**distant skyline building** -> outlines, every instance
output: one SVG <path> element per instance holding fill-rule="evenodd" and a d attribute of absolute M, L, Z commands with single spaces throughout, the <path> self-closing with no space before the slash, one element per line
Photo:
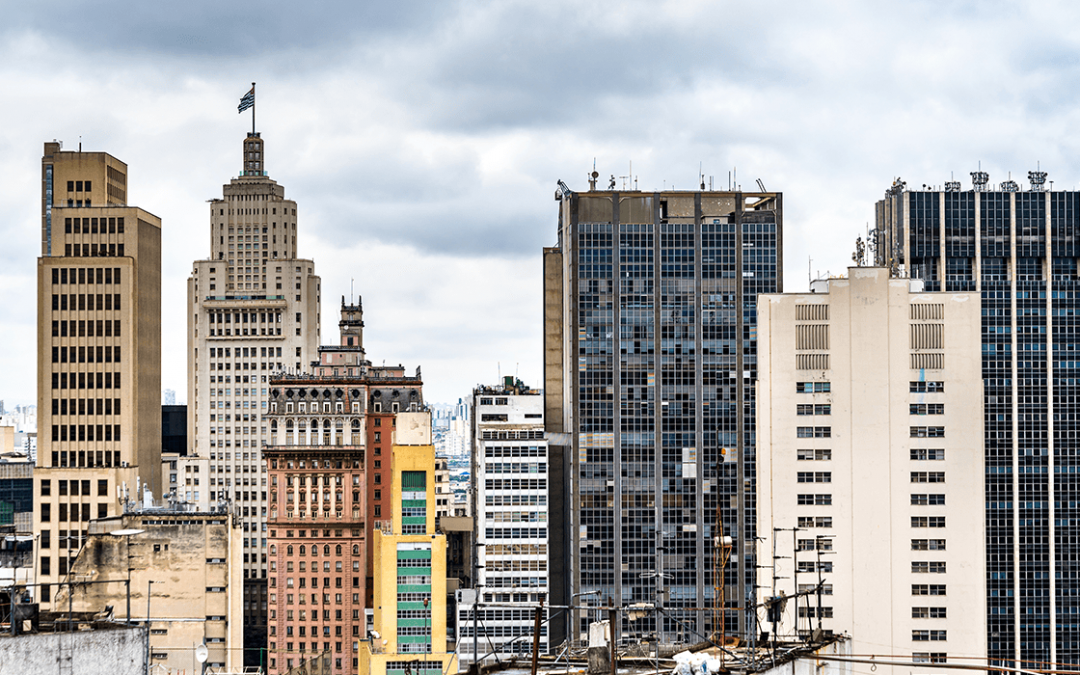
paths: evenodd
<path fill-rule="evenodd" d="M 297 203 L 285 198 L 284 187 L 268 177 L 264 167 L 264 142 L 258 134 L 248 134 L 243 143 L 243 170 L 223 188 L 223 198 L 210 201 L 211 258 L 195 261 L 188 285 L 188 435 L 191 455 L 209 459 L 210 474 L 195 500 L 201 503 L 228 500 L 235 504 L 243 521 L 243 557 L 247 590 L 244 600 L 247 665 L 258 665 L 256 649 L 266 646 L 267 611 L 267 475 L 261 447 L 268 438 L 266 419 L 270 375 L 285 371 L 299 374 L 316 357 L 320 336 L 320 279 L 315 274 L 313 261 L 298 258 Z"/>
<path fill-rule="evenodd" d="M 549 514 L 564 518 L 566 505 L 550 503 L 547 446 L 544 428 L 544 395 L 509 376 L 498 385 L 476 387 L 472 400 L 474 442 L 472 460 L 475 530 L 474 541 L 478 542 L 476 569 L 467 572 L 476 579 L 472 589 L 461 591 L 458 607 L 458 656 L 463 666 L 482 660 L 487 664 L 533 652 L 534 614 L 521 608 L 549 602 Z M 539 639 L 540 654 L 547 654 L 550 645 L 546 620 Z M 497 653 L 484 660 L 489 652 Z"/>
<path fill-rule="evenodd" d="M 1080 467 L 1076 449 L 1080 433 L 1074 420 L 1080 412 L 1080 386 L 1078 378 L 1080 338 L 1075 317 L 1080 311 L 1080 191 L 1045 191 L 1047 173 L 1030 171 L 1027 189 L 1010 179 L 993 186 L 986 171 L 972 172 L 972 189 L 962 190 L 960 181 L 946 182 L 944 190 L 910 190 L 897 179 L 877 206 L 877 220 L 870 242 L 878 264 L 896 267 L 925 283 L 927 290 L 966 291 L 981 295 L 984 401 L 985 491 L 988 654 L 992 664 L 1035 669 L 1044 663 L 1080 663 L 1080 595 L 1080 568 L 1074 563 L 1080 552 L 1080 483 L 1073 478 Z"/>
<path fill-rule="evenodd" d="M 668 615 L 658 630 L 668 642 L 712 633 L 715 599 L 714 537 L 728 534 L 737 542 L 725 575 L 727 635 L 754 633 L 753 619 L 740 610 L 754 593 L 754 547 L 739 544 L 755 540 L 754 385 L 756 377 L 755 305 L 758 294 L 782 291 L 782 194 L 773 192 L 640 191 L 573 191 L 559 183 L 558 246 L 545 249 L 545 420 L 550 440 L 552 487 L 567 485 L 570 494 L 552 496 L 552 503 L 574 504 L 567 530 L 552 522 L 551 544 L 569 547 L 555 553 L 551 569 L 553 604 L 566 604 L 572 594 L 599 592 L 599 604 L 661 603 Z M 578 611 L 570 635 L 576 640 L 588 630 L 585 613 Z M 635 633 L 656 630 L 654 614 L 633 624 Z M 553 469 L 564 464 L 570 473 L 566 480 Z M 625 621 L 617 630 L 623 634 L 631 628 Z"/>
<path fill-rule="evenodd" d="M 38 571 L 42 603 L 49 608 L 56 582 L 66 579 L 79 546 L 86 541 L 90 519 L 120 515 L 121 494 L 141 501 L 141 489 L 161 496 L 161 219 L 138 207 L 129 206 L 126 164 L 106 153 L 62 150 L 60 142 L 45 142 L 42 163 L 42 250 L 38 260 L 37 385 L 39 444 L 35 474 L 35 504 L 34 531 L 39 538 Z"/>
<path fill-rule="evenodd" d="M 176 405 L 176 394 L 175 390 L 171 389 L 165 389 L 163 393 L 162 400 L 162 405 L 173 406 L 171 405 Z"/>
<path fill-rule="evenodd" d="M 761 626 L 781 640 L 809 636 L 816 629 L 851 635 L 853 653 L 876 653 L 921 663 L 968 662 L 986 655 L 986 567 L 981 552 L 984 540 L 980 307 L 975 293 L 923 292 L 921 280 L 890 277 L 888 268 L 852 267 L 845 278 L 814 281 L 809 293 L 758 296 L 758 561 L 766 570 L 759 578 L 757 602 L 765 606 L 771 597 L 787 596 L 781 623 Z"/>

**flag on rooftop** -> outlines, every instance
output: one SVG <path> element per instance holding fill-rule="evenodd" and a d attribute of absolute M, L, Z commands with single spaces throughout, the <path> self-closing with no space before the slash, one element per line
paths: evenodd
<path fill-rule="evenodd" d="M 255 91 L 254 86 L 240 99 L 238 107 L 238 112 L 241 113 L 255 105 Z"/>

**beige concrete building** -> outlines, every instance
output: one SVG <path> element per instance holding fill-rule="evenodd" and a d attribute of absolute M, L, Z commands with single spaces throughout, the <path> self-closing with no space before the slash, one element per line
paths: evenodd
<path fill-rule="evenodd" d="M 46 585 L 64 578 L 92 519 L 118 514 L 120 489 L 136 494 L 145 485 L 157 495 L 161 492 L 160 319 L 161 222 L 156 216 L 128 204 L 126 164 L 103 152 L 63 151 L 59 142 L 45 143 L 42 164 L 42 254 L 38 261 L 38 445 L 35 485 L 34 531 L 39 537 L 38 578 Z M 41 601 L 48 608 L 53 587 L 42 587 Z"/>
<path fill-rule="evenodd" d="M 204 643 L 208 649 L 207 669 L 240 672 L 243 661 L 243 623 L 233 617 L 240 617 L 243 596 L 241 520 L 228 512 L 200 512 L 180 507 L 135 509 L 121 516 L 92 521 L 87 540 L 75 560 L 66 581 L 73 582 L 70 607 L 76 612 L 110 613 L 116 621 L 127 622 L 129 606 L 131 621 L 150 625 L 150 664 L 155 672 L 198 672 L 193 647 Z M 56 593 L 58 609 L 68 609 L 68 585 Z"/>
<path fill-rule="evenodd" d="M 849 268 L 849 278 L 815 282 L 809 294 L 764 295 L 758 300 L 759 378 L 757 390 L 759 565 L 776 567 L 760 579 L 759 602 L 781 594 L 808 593 L 787 601 L 781 624 L 760 627 L 783 635 L 820 628 L 853 636 L 853 653 L 886 655 L 930 664 L 986 655 L 983 481 L 984 471 L 979 297 L 973 293 L 923 293 L 921 281 L 890 277 L 887 268 Z"/>
<path fill-rule="evenodd" d="M 316 357 L 319 343 L 320 283 L 312 261 L 297 258 L 297 202 L 285 199 L 284 187 L 269 178 L 264 170 L 264 142 L 257 134 L 249 134 L 243 143 L 243 170 L 223 188 L 223 198 L 210 202 L 211 258 L 195 262 L 188 283 L 188 433 L 191 455 L 209 459 L 209 475 L 200 475 L 200 489 L 192 489 L 192 501 L 203 505 L 229 500 L 239 507 L 243 523 L 243 565 L 248 588 L 243 609 L 249 647 L 266 645 L 267 511 L 267 476 L 261 449 L 267 435 L 268 380 L 272 373 L 300 372 Z"/>

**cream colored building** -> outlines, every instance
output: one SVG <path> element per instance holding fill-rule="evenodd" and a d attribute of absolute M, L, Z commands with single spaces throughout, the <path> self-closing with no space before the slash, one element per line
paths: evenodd
<path fill-rule="evenodd" d="M 38 261 L 38 446 L 35 479 L 34 533 L 39 536 L 38 580 L 47 585 L 63 579 L 81 542 L 85 541 L 90 520 L 119 514 L 121 489 L 137 496 L 142 485 L 161 495 L 160 319 L 161 223 L 156 216 L 128 204 L 126 164 L 105 153 L 64 150 L 56 141 L 45 143 L 42 164 L 42 254 Z M 41 601 L 49 608 L 53 587 L 43 586 Z"/>
<path fill-rule="evenodd" d="M 780 594 L 809 593 L 787 601 L 781 624 L 760 626 L 781 636 L 800 633 L 819 628 L 853 636 L 853 653 L 885 655 L 927 663 L 986 655 L 983 477 L 983 413 L 979 297 L 972 293 L 922 293 L 921 281 L 890 277 L 887 268 L 849 268 L 848 278 L 814 282 L 811 293 L 762 296 L 758 301 L 759 377 L 757 390 L 758 496 L 758 563 L 763 569 L 758 601 Z"/>
<path fill-rule="evenodd" d="M 223 198 L 210 201 L 211 258 L 195 262 L 188 283 L 188 433 L 191 455 L 209 459 L 209 474 L 199 474 L 199 490 L 192 489 L 193 501 L 202 507 L 227 500 L 238 506 L 243 522 L 243 563 L 249 591 L 244 604 L 245 622 L 252 632 L 249 646 L 266 643 L 267 509 L 267 476 L 261 449 L 267 435 L 268 376 L 282 371 L 299 373 L 316 357 L 319 343 L 320 283 L 312 261 L 297 258 L 297 202 L 285 199 L 284 188 L 264 172 L 264 142 L 258 135 L 249 134 L 243 141 L 243 170 L 223 188 Z M 177 466 L 186 479 L 189 461 L 180 460 Z"/>
<path fill-rule="evenodd" d="M 111 605 L 114 621 L 127 622 L 129 605 L 132 622 L 146 623 L 149 617 L 151 666 L 155 672 L 198 672 L 193 647 L 204 643 L 208 649 L 207 670 L 223 669 L 238 673 L 243 663 L 243 624 L 240 620 L 243 595 L 241 521 L 230 513 L 155 508 L 129 512 L 122 516 L 92 521 L 87 540 L 74 563 L 68 581 L 90 583 L 73 585 L 71 608 L 76 612 L 105 612 Z M 57 592 L 58 609 L 68 608 L 68 586 Z"/>

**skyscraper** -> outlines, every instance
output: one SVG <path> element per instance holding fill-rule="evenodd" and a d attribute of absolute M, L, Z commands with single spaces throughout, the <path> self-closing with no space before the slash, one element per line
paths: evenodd
<path fill-rule="evenodd" d="M 756 378 L 756 297 L 782 290 L 782 197 L 780 193 L 596 191 L 575 193 L 560 182 L 559 245 L 545 250 L 545 397 L 553 502 L 573 504 L 568 523 L 551 523 L 551 604 L 561 604 L 577 594 L 599 592 L 599 605 L 659 602 L 668 615 L 659 628 L 664 640 L 693 639 L 714 629 L 715 587 L 726 585 L 728 633 L 742 632 L 751 619 L 736 611 L 752 593 L 754 546 L 738 546 L 754 539 L 754 382 Z M 733 536 L 737 548 L 721 582 L 715 575 L 714 537 Z M 575 640 L 586 630 L 586 616 L 578 611 L 567 630 Z M 634 625 L 635 633 L 654 630 L 654 614 Z"/>
<path fill-rule="evenodd" d="M 987 609 L 988 654 L 993 662 L 1025 667 L 1016 661 L 1080 663 L 1080 566 L 1076 565 L 1080 496 L 1077 414 L 1080 410 L 1078 309 L 1080 302 L 1080 192 L 1044 191 L 1045 172 L 1029 172 L 1029 190 L 1008 179 L 992 190 L 986 172 L 972 172 L 973 189 L 962 191 L 960 182 L 949 181 L 943 189 L 909 190 L 897 180 L 877 205 L 877 225 L 871 240 L 878 264 L 904 268 L 910 276 L 924 280 L 927 290 L 978 292 L 981 296 L 984 405 Z"/>
<path fill-rule="evenodd" d="M 188 421 L 192 455 L 209 459 L 209 484 L 194 497 L 196 502 L 231 500 L 242 513 L 244 535 L 245 593 L 244 608 L 246 663 L 258 666 L 258 650 L 266 645 L 267 605 L 267 476 L 261 448 L 267 437 L 268 376 L 281 371 L 299 372 L 315 357 L 319 343 L 320 279 L 314 273 L 314 262 L 297 258 L 297 202 L 285 199 L 284 188 L 269 177 L 264 169 L 264 142 L 258 134 L 250 134 L 243 140 L 243 170 L 223 188 L 223 198 L 211 201 L 211 258 L 195 262 L 188 283 Z"/>
<path fill-rule="evenodd" d="M 759 577 L 758 602 L 783 594 L 788 597 L 781 621 L 762 627 L 782 639 L 809 635 L 818 628 L 851 635 L 855 654 L 881 654 L 928 663 L 959 662 L 985 654 L 985 562 L 978 554 L 984 539 L 980 312 L 975 293 L 925 293 L 919 280 L 891 278 L 888 268 L 851 267 L 846 278 L 815 281 L 809 293 L 766 295 L 759 298 L 758 462 L 759 562 L 768 570 Z"/>
<path fill-rule="evenodd" d="M 127 203 L 127 165 L 104 152 L 64 151 L 56 141 L 45 143 L 42 164 L 42 255 L 38 260 L 38 373 L 39 447 L 35 477 L 36 510 L 33 531 L 39 535 L 38 581 L 44 583 L 40 598 L 46 605 L 52 601 L 51 583 L 64 580 L 80 544 L 85 541 L 90 520 L 121 513 L 120 489 L 133 499 L 141 500 L 140 487 L 161 496 L 160 318 L 161 224 L 157 217 Z"/>

